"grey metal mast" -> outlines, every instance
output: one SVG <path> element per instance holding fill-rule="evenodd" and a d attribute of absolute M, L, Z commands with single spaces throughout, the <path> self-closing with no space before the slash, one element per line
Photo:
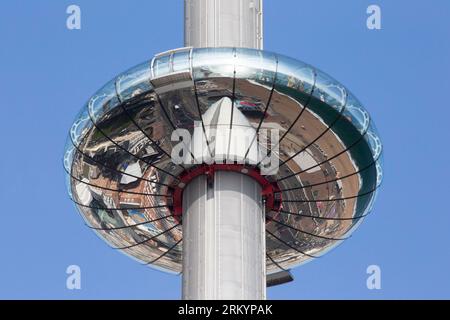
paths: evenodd
<path fill-rule="evenodd" d="M 185 0 L 185 46 L 200 47 L 241 47 L 248 48 L 263 49 L 263 0 Z"/>
<path fill-rule="evenodd" d="M 218 171 L 209 179 L 205 176 L 198 177 L 187 185 L 183 193 L 183 268 L 182 291 L 183 299 L 266 299 L 265 223 L 264 208 L 261 193 L 261 186 L 251 177 L 234 172 Z M 262 49 L 262 0 L 185 0 L 185 46 L 200 47 L 242 47 Z M 224 98 L 209 108 L 219 117 L 207 117 L 208 110 L 202 118 L 223 121 L 224 126 L 216 122 L 205 123 L 205 127 L 223 128 L 230 124 L 230 110 L 234 107 L 233 126 L 252 127 L 234 106 L 229 98 Z M 222 141 L 215 146 L 216 153 L 233 142 Z M 228 150 L 227 157 L 244 158 L 237 150 L 233 155 Z M 217 136 L 228 136 L 220 134 L 220 129 L 216 129 Z M 202 143 L 194 140 L 193 143 Z"/>

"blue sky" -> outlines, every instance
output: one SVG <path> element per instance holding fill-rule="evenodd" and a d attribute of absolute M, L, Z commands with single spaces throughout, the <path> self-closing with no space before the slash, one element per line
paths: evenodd
<path fill-rule="evenodd" d="M 325 71 L 350 88 L 365 105 L 376 122 L 385 146 L 384 161 L 385 180 L 373 213 L 345 243 L 322 258 L 294 270 L 295 282 L 267 290 L 271 299 L 450 298 L 450 214 L 448 204 L 450 173 L 448 140 L 450 136 L 448 121 L 450 114 L 447 95 L 450 91 L 450 2 L 446 0 L 422 1 L 355 0 L 351 1 L 265 0 L 265 49 L 285 54 L 309 63 Z M 88 1 L 84 0 L 9 1 L 0 1 L 0 76 L 2 123 L 1 127 L 0 175 L 1 227 L 0 298 L 112 299 L 179 299 L 181 278 L 146 268 L 110 248 L 85 226 L 67 196 L 64 183 L 64 171 L 61 164 L 66 134 L 76 114 L 90 95 L 116 74 L 163 51 L 183 46 L 183 0 Z M 66 30 L 66 7 L 71 4 L 80 5 L 82 12 L 82 28 L 79 32 Z M 366 8 L 371 4 L 379 4 L 382 10 L 382 30 L 372 32 L 366 28 Z M 66 267 L 72 264 L 80 265 L 82 272 L 82 290 L 66 290 Z M 380 265 L 382 272 L 382 290 L 368 290 L 366 286 L 366 267 L 373 264 Z"/>

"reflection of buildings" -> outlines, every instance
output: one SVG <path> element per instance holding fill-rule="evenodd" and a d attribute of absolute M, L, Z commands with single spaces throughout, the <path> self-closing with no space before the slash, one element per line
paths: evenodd
<path fill-rule="evenodd" d="M 152 208 L 166 203 L 157 201 L 158 197 L 142 195 L 161 193 L 157 184 L 146 180 L 158 180 L 158 171 L 147 163 L 156 162 L 162 158 L 163 154 L 155 149 L 152 143 L 128 118 L 128 122 L 122 122 L 121 130 L 114 128 L 109 129 L 111 140 L 100 138 L 100 143 L 81 146 L 81 150 L 90 156 L 88 158 L 78 153 L 72 167 L 74 177 L 84 177 L 83 182 L 78 182 L 90 196 L 83 201 L 77 200 L 84 204 L 83 211 L 90 224 L 102 229 L 119 228 L 129 225 L 142 224 L 135 227 L 125 229 L 119 232 L 113 232 L 106 230 L 100 232 L 113 235 L 130 244 L 142 242 L 172 227 L 175 222 L 167 219 L 146 224 L 142 223 L 169 215 L 167 208 Z M 164 132 L 163 125 L 160 121 L 155 121 L 155 109 L 150 109 L 143 113 L 141 124 L 147 128 L 149 134 L 155 138 L 162 137 Z M 181 232 L 178 227 L 151 241 L 155 244 L 173 243 L 181 239 Z M 129 153 L 134 154 L 143 161 L 129 162 Z M 104 115 L 108 122 L 115 118 L 110 115 Z M 113 208 L 128 208 L 118 210 Z"/>
<path fill-rule="evenodd" d="M 236 103 L 235 104 L 238 109 L 245 115 L 250 118 L 255 117 L 259 119 L 264 116 L 264 106 L 260 103 L 262 102 L 255 103 L 247 101 L 239 100 L 234 102 Z"/>
<path fill-rule="evenodd" d="M 126 251 L 144 261 L 149 261 L 165 253 L 171 245 L 181 239 L 181 227 L 177 227 L 147 242 L 145 240 L 169 229 L 179 222 L 173 218 L 162 219 L 151 223 L 145 222 L 168 216 L 172 213 L 166 206 L 172 206 L 171 191 L 175 179 L 185 168 L 170 163 L 171 142 L 170 137 L 174 127 L 190 128 L 211 105 L 224 97 L 233 98 L 235 105 L 255 128 L 260 124 L 260 131 L 278 129 L 284 138 L 276 155 L 284 162 L 279 171 L 270 181 L 277 181 L 282 191 L 283 209 L 290 214 L 266 212 L 288 226 L 281 226 L 269 221 L 266 228 L 290 245 L 309 254 L 325 249 L 335 242 L 306 234 L 306 232 L 320 236 L 341 237 L 355 221 L 324 220 L 324 218 L 350 218 L 365 211 L 364 206 L 357 207 L 359 192 L 364 180 L 356 171 L 362 167 L 346 149 L 350 145 L 342 137 L 347 134 L 329 129 L 338 114 L 328 91 L 334 89 L 315 76 L 317 70 L 290 60 L 291 68 L 282 56 L 262 56 L 260 51 L 244 53 L 234 57 L 236 63 L 246 67 L 247 59 L 254 63 L 255 56 L 267 62 L 256 69 L 252 67 L 237 69 L 235 76 L 229 73 L 231 68 L 227 64 L 222 68 L 208 67 L 208 60 L 197 70 L 195 65 L 202 65 L 202 61 L 194 62 L 196 49 L 180 49 L 186 58 L 181 64 L 185 66 L 183 70 L 173 70 L 176 65 L 174 60 L 180 52 L 159 55 L 155 60 L 166 61 L 167 66 L 157 63 L 159 73 L 156 77 L 148 62 L 143 65 L 137 76 L 127 73 L 127 80 L 119 79 L 124 85 L 115 88 L 119 96 L 126 96 L 121 104 L 115 105 L 107 100 L 99 112 L 111 110 L 96 121 L 97 128 L 81 130 L 83 143 L 79 148 L 86 156 L 76 155 L 72 167 L 72 192 L 76 201 L 89 206 L 80 208 L 91 227 L 116 228 L 130 226 L 129 230 L 99 231 L 107 240 L 119 247 L 145 241 L 141 244 Z M 267 235 L 267 250 L 274 259 L 288 268 L 309 258 Z M 170 260 L 174 259 L 176 267 L 180 266 L 180 246 L 156 263 L 173 270 Z M 361 121 L 352 114 L 341 117 L 353 127 Z M 265 70 L 264 65 L 274 70 L 277 62 L 281 65 L 276 76 L 273 71 Z M 313 96 L 309 91 L 317 82 L 320 87 Z M 211 54 L 207 59 L 215 60 L 214 49 Z M 367 120 L 364 113 L 358 111 L 359 117 Z M 275 145 L 270 140 L 269 149 Z M 371 153 L 364 149 L 361 153 Z"/>

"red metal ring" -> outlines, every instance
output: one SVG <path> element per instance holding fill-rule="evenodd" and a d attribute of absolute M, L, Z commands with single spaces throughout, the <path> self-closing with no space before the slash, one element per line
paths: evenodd
<path fill-rule="evenodd" d="M 230 171 L 240 173 L 249 176 L 258 182 L 262 188 L 262 197 L 266 200 L 265 204 L 266 212 L 274 211 L 278 212 L 280 210 L 282 199 L 281 192 L 276 182 L 271 182 L 269 181 L 261 175 L 259 169 L 238 164 L 202 164 L 190 170 L 185 171 L 180 175 L 178 184 L 172 186 L 173 191 L 173 204 L 172 211 L 176 219 L 181 223 L 181 217 L 183 213 L 182 206 L 183 189 L 194 179 L 199 176 L 204 175 L 210 177 L 214 176 L 215 171 Z"/>

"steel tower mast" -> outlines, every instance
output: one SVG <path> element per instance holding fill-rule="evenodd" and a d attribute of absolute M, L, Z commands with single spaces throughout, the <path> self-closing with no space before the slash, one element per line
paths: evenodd
<path fill-rule="evenodd" d="M 218 171 L 209 179 L 203 175 L 197 178 L 186 187 L 183 194 L 183 270 L 182 293 L 183 299 L 266 299 L 265 224 L 264 212 L 261 194 L 261 187 L 253 178 L 234 172 Z M 242 47 L 262 49 L 262 0 L 185 0 L 185 46 L 200 47 Z M 219 123 L 207 123 L 206 125 L 227 129 L 227 124 L 251 127 L 249 123 L 236 123 L 246 118 L 235 114 L 231 120 L 232 111 L 240 113 L 238 109 L 233 107 L 230 98 L 223 98 L 214 107 L 219 113 Z M 215 146 L 216 151 L 229 145 L 230 141 L 222 141 Z M 227 156 L 244 157 L 239 152 L 232 154 L 225 152 Z"/>
<path fill-rule="evenodd" d="M 239 47 L 259 49 L 263 49 L 263 0 L 185 0 L 185 46 L 190 47 Z"/>
<path fill-rule="evenodd" d="M 71 126 L 65 147 L 64 164 L 68 193 L 88 226 L 112 247 L 150 267 L 182 275 L 183 299 L 266 299 L 266 287 L 293 281 L 290 269 L 318 258 L 346 240 L 372 210 L 383 177 L 381 140 L 369 113 L 347 88 L 329 75 L 311 65 L 284 55 L 262 50 L 262 0 L 185 0 L 185 47 L 163 52 L 119 74 L 90 97 Z"/>

